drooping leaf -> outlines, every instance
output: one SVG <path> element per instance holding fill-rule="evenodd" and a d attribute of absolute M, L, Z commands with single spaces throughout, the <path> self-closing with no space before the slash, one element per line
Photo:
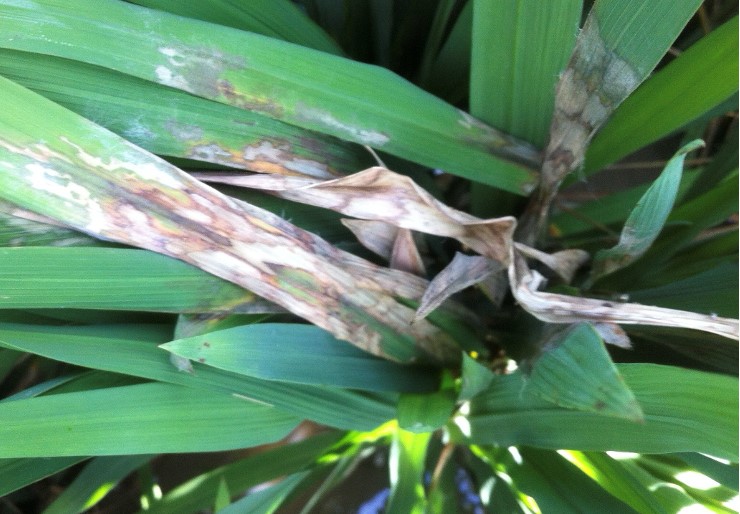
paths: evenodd
<path fill-rule="evenodd" d="M 618 244 L 614 247 L 607 250 L 601 250 L 595 255 L 590 282 L 592 283 L 602 277 L 628 265 L 636 260 L 646 252 L 659 235 L 673 207 L 677 195 L 682 173 L 683 165 L 686 154 L 702 146 L 703 142 L 698 140 L 686 145 L 678 151 L 668 163 L 661 174 L 642 197 L 628 217 L 622 230 Z"/>
<path fill-rule="evenodd" d="M 416 318 L 421 319 L 425 317 L 452 295 L 468 287 L 483 281 L 492 274 L 502 269 L 501 264 L 489 258 L 478 256 L 470 256 L 457 252 L 452 260 L 430 283 L 421 300 L 419 308 L 416 313 Z"/>
<path fill-rule="evenodd" d="M 367 220 L 382 221 L 399 227 L 447 237 L 453 237 L 483 255 L 502 263 L 507 263 L 515 220 L 509 216 L 495 219 L 483 220 L 449 207 L 437 200 L 408 177 L 381 167 L 373 167 L 346 177 L 327 181 L 305 178 L 258 175 L 238 176 L 209 173 L 199 173 L 194 175 L 204 181 L 236 185 L 269 191 L 284 198 L 334 210 L 343 214 Z"/>
<path fill-rule="evenodd" d="M 736 340 L 740 337 L 740 324 L 737 319 L 726 318 L 710 315 L 639 304 L 608 301 L 594 298 L 588 298 L 538 291 L 545 278 L 536 271 L 530 270 L 523 256 L 516 255 L 509 267 L 509 278 L 513 295 L 519 304 L 528 312 L 542 321 L 550 323 L 569 323 L 585 321 L 687 328 L 709 332 Z"/>
<path fill-rule="evenodd" d="M 554 336 L 545 346 L 532 363 L 532 369 L 526 388 L 532 393 L 557 405 L 569 408 L 600 413 L 635 421 L 643 421 L 643 412 L 636 398 L 625 383 L 611 359 L 598 332 L 588 324 L 581 323 Z"/>

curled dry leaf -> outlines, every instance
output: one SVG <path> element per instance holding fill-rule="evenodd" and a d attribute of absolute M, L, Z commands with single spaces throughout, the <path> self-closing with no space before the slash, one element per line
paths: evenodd
<path fill-rule="evenodd" d="M 478 253 L 506 265 L 509 259 L 509 251 L 516 222 L 513 216 L 484 220 L 451 208 L 438 201 L 407 177 L 380 167 L 374 167 L 343 178 L 327 181 L 307 178 L 259 175 L 241 176 L 200 173 L 194 175 L 202 180 L 265 190 L 283 198 L 333 210 L 352 217 L 368 220 L 383 221 L 399 227 L 445 237 L 454 238 Z"/>
<path fill-rule="evenodd" d="M 520 243 L 515 243 L 516 249 L 524 255 L 537 260 L 544 264 L 555 272 L 568 283 L 571 282 L 576 271 L 589 260 L 589 256 L 588 252 L 578 249 L 571 249 L 560 251 L 551 255 Z"/>
<path fill-rule="evenodd" d="M 421 319 L 425 317 L 443 302 L 452 295 L 470 286 L 480 282 L 499 270 L 503 269 L 502 265 L 498 262 L 482 256 L 470 256 L 457 252 L 450 264 L 443 269 L 430 283 L 417 310 L 415 319 Z"/>
<path fill-rule="evenodd" d="M 514 251 L 509 269 L 509 278 L 513 294 L 519 304 L 526 310 L 540 320 L 551 323 L 570 323 L 584 321 L 646 325 L 694 329 L 712 333 L 725 337 L 737 340 L 739 336 L 738 320 L 671 309 L 631 303 L 619 303 L 589 298 L 583 298 L 537 291 L 544 279 L 539 273 L 530 270 L 523 255 Z"/>
<path fill-rule="evenodd" d="M 355 236 L 363 246 L 386 260 L 390 261 L 391 256 L 396 238 L 400 229 L 395 226 L 385 222 L 368 220 L 342 219 L 341 221 Z"/>
<path fill-rule="evenodd" d="M 405 229 L 399 229 L 396 236 L 393 246 L 390 259 L 390 267 L 419 276 L 425 276 L 425 267 L 413 237 L 412 231 Z"/>

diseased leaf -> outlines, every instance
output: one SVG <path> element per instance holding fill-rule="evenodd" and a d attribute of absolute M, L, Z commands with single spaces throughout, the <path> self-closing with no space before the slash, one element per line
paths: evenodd
<path fill-rule="evenodd" d="M 426 273 L 424 264 L 413 237 L 413 233 L 408 229 L 400 228 L 396 235 L 390 257 L 390 267 L 419 276 L 424 276 Z"/>
<path fill-rule="evenodd" d="M 419 307 L 416 312 L 416 319 L 422 319 L 444 302 L 448 298 L 457 292 L 483 281 L 493 273 L 503 269 L 500 263 L 488 258 L 480 256 L 470 256 L 457 252 L 452 260 L 430 283 L 421 300 Z"/>
<path fill-rule="evenodd" d="M 559 275 L 566 283 L 570 283 L 573 277 L 580 267 L 588 261 L 589 257 L 588 253 L 579 249 L 572 249 L 564 250 L 551 254 L 546 253 L 516 242 L 515 246 L 517 250 L 527 257 L 533 258 L 544 264 Z"/>
<path fill-rule="evenodd" d="M 387 260 L 390 260 L 396 238 L 400 229 L 389 223 L 381 221 L 346 219 L 342 219 L 342 224 L 348 228 L 366 248 Z"/>
<path fill-rule="evenodd" d="M 599 334 L 588 324 L 582 323 L 557 334 L 548 341 L 531 364 L 532 370 L 526 385 L 527 390 L 557 405 L 580 410 L 597 412 L 634 421 L 643 421 L 643 412 L 634 395 L 625 384 L 606 350 Z"/>
<path fill-rule="evenodd" d="M 618 244 L 614 247 L 607 250 L 601 250 L 595 255 L 590 280 L 590 284 L 606 275 L 624 267 L 635 261 L 647 251 L 660 233 L 674 205 L 682 175 L 683 164 L 686 154 L 705 145 L 702 141 L 696 140 L 682 147 L 669 161 L 661 174 L 641 198 L 627 219 L 622 230 Z"/>
<path fill-rule="evenodd" d="M 702 38 L 649 78 L 615 111 L 614 115 L 596 135 L 586 154 L 585 173 L 593 172 L 678 129 L 724 101 L 738 90 L 738 19 L 734 17 Z M 736 149 L 733 156 L 734 162 L 737 153 Z"/>
<path fill-rule="evenodd" d="M 580 168 L 584 160 L 587 147 L 594 135 L 620 103 L 648 76 L 702 1 L 690 0 L 678 4 L 671 0 L 626 0 L 620 2 L 596 1 L 579 35 L 568 66 L 561 76 L 556 91 L 555 106 L 548 145 L 545 151 L 539 187 L 533 196 L 521 222 L 519 233 L 524 244 L 532 244 L 542 231 L 551 204 L 563 179 L 570 173 Z"/>
<path fill-rule="evenodd" d="M 199 98 L 184 92 L 104 68 L 62 58 L 0 48 L 0 74 L 107 128 L 152 153 L 261 172 L 331 178 L 365 167 L 370 160 L 362 147 L 335 138 L 296 127 L 253 112 Z"/>
<path fill-rule="evenodd" d="M 544 282 L 544 277 L 535 271 L 531 271 L 522 256 L 516 255 L 509 267 L 509 277 L 512 292 L 518 303 L 528 312 L 542 321 L 553 323 L 570 323 L 584 321 L 590 321 L 687 328 L 714 333 L 738 341 L 740 329 L 738 320 L 677 310 L 631 303 L 621 303 L 538 291 L 539 286 Z"/>
<path fill-rule="evenodd" d="M 58 56 L 104 67 L 188 92 L 212 100 L 252 111 L 304 128 L 376 148 L 408 160 L 435 167 L 523 195 L 531 191 L 537 174 L 531 169 L 539 159 L 534 148 L 492 128 L 464 112 L 434 97 L 387 70 L 263 36 L 156 11 L 114 0 L 100 0 L 93 5 L 85 0 L 40 0 L 32 4 L 11 2 L 0 4 L 0 14 L 4 21 L 4 29 L 0 36 L 0 47 Z"/>
<path fill-rule="evenodd" d="M 258 175 L 244 176 L 223 175 L 211 173 L 199 173 L 194 176 L 205 181 L 236 185 L 269 191 L 283 198 L 331 209 L 347 215 L 367 220 L 382 221 L 404 228 L 441 236 L 452 237 L 479 253 L 502 263 L 508 263 L 511 237 L 516 221 L 511 217 L 483 220 L 449 207 L 438 201 L 408 177 L 380 167 L 374 167 L 343 178 L 327 181 L 322 181 L 305 178 Z"/>
<path fill-rule="evenodd" d="M 413 311 L 397 302 L 395 296 L 419 298 L 426 281 L 399 271 L 385 269 L 333 247 L 325 241 L 264 210 L 220 194 L 176 168 L 95 125 L 9 81 L 1 79 L 0 91 L 12 101 L 0 115 L 0 148 L 2 199 L 100 238 L 131 244 L 180 259 L 219 277 L 238 284 L 374 354 L 405 362 L 426 359 L 441 361 L 460 358 L 453 342 L 434 326 L 423 321 L 412 324 Z M 35 124 L 25 123 L 29 111 L 40 113 Z M 59 127 L 64 127 L 63 136 L 59 136 Z"/>

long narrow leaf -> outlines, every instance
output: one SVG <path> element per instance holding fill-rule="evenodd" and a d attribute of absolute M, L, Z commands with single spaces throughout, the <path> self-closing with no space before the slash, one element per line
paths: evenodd
<path fill-rule="evenodd" d="M 458 427 L 472 442 L 484 444 L 495 443 L 502 446 L 522 444 L 543 448 L 576 448 L 599 451 L 609 450 L 654 453 L 681 451 L 696 451 L 734 460 L 738 457 L 737 431 L 738 427 L 737 379 L 725 376 L 666 366 L 647 364 L 620 364 L 618 369 L 642 406 L 645 416 L 645 423 L 636 423 L 594 413 L 588 413 L 554 407 L 550 403 L 522 392 L 525 382 L 521 372 L 499 378 L 492 384 L 489 392 L 474 398 L 471 402 L 471 414 L 467 419 L 458 422 Z"/>
<path fill-rule="evenodd" d="M 281 323 L 261 323 L 222 330 L 213 331 L 206 334 L 177 340 L 161 345 L 164 349 L 182 357 L 221 369 L 252 377 L 285 382 L 379 391 L 417 392 L 435 390 L 439 377 L 431 370 L 417 369 L 382 360 L 337 340 L 316 326 Z"/>
<path fill-rule="evenodd" d="M 586 172 L 595 171 L 620 158 L 681 127 L 722 102 L 738 90 L 738 21 L 736 16 L 703 38 L 641 85 L 615 112 L 613 116 L 593 140 L 586 154 Z"/>
<path fill-rule="evenodd" d="M 489 0 L 471 0 L 474 6 L 470 104 L 472 113 L 493 126 L 529 141 L 539 148 L 546 144 L 555 95 L 555 84 L 560 73 L 565 67 L 575 44 L 582 8 L 582 0 L 552 0 L 545 2 L 534 0 L 510 0 L 505 2 Z"/>
<path fill-rule="evenodd" d="M 150 383 L 131 386 L 45 396 L 0 404 L 0 438 L 4 442 L 0 447 L 0 457 L 36 457 L 90 455 L 116 455 L 158 452 L 196 452 L 235 449 L 271 442 L 283 437 L 298 424 L 298 419 L 277 409 L 227 395 L 167 384 Z"/>
<path fill-rule="evenodd" d="M 110 0 L 102 0 L 93 5 L 83 0 L 44 0 L 32 6 L 13 2 L 0 4 L 5 29 L 0 37 L 0 47 L 50 54 L 99 65 L 225 103 L 258 112 L 289 123 L 374 147 L 399 156 L 521 194 L 531 191 L 535 175 L 527 166 L 537 161 L 531 147 L 491 128 L 465 113 L 414 87 L 390 72 L 284 42 Z M 493 155 L 499 155 L 522 162 L 524 166 L 511 164 Z"/>
<path fill-rule="evenodd" d="M 269 173 L 295 174 L 331 178 L 342 173 L 355 172 L 369 162 L 369 154 L 358 146 L 281 122 L 249 111 L 210 101 L 167 87 L 107 69 L 57 57 L 4 49 L 0 53 L 0 74 L 21 84 L 126 138 L 130 141 L 153 153 Z"/>
<path fill-rule="evenodd" d="M 161 329 L 151 329 L 148 338 L 138 340 L 129 335 L 128 326 L 72 327 L 44 327 L 6 324 L 0 327 L 0 345 L 77 365 L 160 381 L 218 393 L 225 393 L 245 397 L 269 404 L 323 424 L 347 429 L 370 430 L 394 416 L 395 406 L 379 399 L 370 398 L 355 392 L 333 388 L 265 381 L 216 369 L 193 362 L 193 374 L 182 373 L 170 363 L 166 352 L 156 346 L 167 340 L 167 333 Z"/>
<path fill-rule="evenodd" d="M 127 243 L 175 257 L 255 292 L 370 352 L 399 361 L 426 360 L 448 361 L 460 358 L 451 339 L 423 319 L 412 325 L 413 311 L 397 302 L 395 296 L 420 297 L 426 282 L 409 274 L 382 268 L 333 247 L 325 241 L 264 210 L 224 196 L 163 161 L 94 124 L 3 78 L 0 87 L 3 97 L 14 99 L 0 115 L 0 182 L 2 199 L 101 238 Z M 27 123 L 26 116 L 35 112 L 37 122 Z"/>

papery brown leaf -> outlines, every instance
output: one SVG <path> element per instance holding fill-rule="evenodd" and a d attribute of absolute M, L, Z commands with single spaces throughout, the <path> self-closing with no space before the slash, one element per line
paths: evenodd
<path fill-rule="evenodd" d="M 340 220 L 355 236 L 361 244 L 371 251 L 390 262 L 390 260 L 396 238 L 400 229 L 393 225 L 380 221 L 365 220 L 345 219 Z"/>
<path fill-rule="evenodd" d="M 469 256 L 458 252 L 453 259 L 430 283 L 417 310 L 415 319 L 421 319 L 425 317 L 443 302 L 452 295 L 483 280 L 495 272 L 503 269 L 501 264 L 488 258 L 480 256 Z"/>
<path fill-rule="evenodd" d="M 451 208 L 438 201 L 407 177 L 380 167 L 374 167 L 343 178 L 327 181 L 323 181 L 307 178 L 257 175 L 241 176 L 205 173 L 194 174 L 204 181 L 222 183 L 265 190 L 283 198 L 330 209 L 354 217 L 367 220 L 383 221 L 399 227 L 436 235 L 454 238 L 478 253 L 506 265 L 509 259 L 509 250 L 516 221 L 511 217 L 484 220 Z"/>
<path fill-rule="evenodd" d="M 545 278 L 535 271 L 530 270 L 523 256 L 514 251 L 509 269 L 509 278 L 513 294 L 519 304 L 531 314 L 543 321 L 551 323 L 570 323 L 584 321 L 646 325 L 694 329 L 713 333 L 725 337 L 738 340 L 740 328 L 737 320 L 671 309 L 632 303 L 618 303 L 598 299 L 577 297 L 537 291 Z"/>

